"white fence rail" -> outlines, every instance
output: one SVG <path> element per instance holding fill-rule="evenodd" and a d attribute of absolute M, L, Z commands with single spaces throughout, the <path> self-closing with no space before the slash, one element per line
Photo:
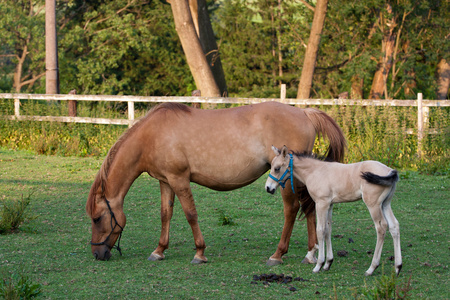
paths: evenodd
<path fill-rule="evenodd" d="M 217 97 L 159 97 L 127 96 L 101 95 L 41 94 L 26 94 L 0 93 L 0 99 L 14 99 L 14 115 L 2 117 L 13 120 L 23 120 L 48 121 L 86 123 L 127 125 L 130 126 L 135 122 L 134 109 L 134 103 L 138 102 L 155 103 L 169 102 L 190 103 L 223 104 L 252 104 L 270 101 L 276 101 L 292 105 L 326 105 L 391 106 L 418 107 L 418 126 L 417 130 L 419 147 L 420 152 L 421 141 L 425 133 L 434 133 L 428 126 L 429 107 L 450 107 L 450 100 L 423 100 L 420 92 L 417 100 L 362 100 L 340 99 L 292 99 L 286 98 L 281 95 L 281 98 L 239 98 Z M 124 102 L 128 102 L 128 119 L 89 118 L 85 117 L 51 116 L 32 116 L 20 114 L 20 99 L 28 100 L 81 101 L 93 101 Z M 416 130 L 410 129 L 408 133 L 413 134 Z"/>

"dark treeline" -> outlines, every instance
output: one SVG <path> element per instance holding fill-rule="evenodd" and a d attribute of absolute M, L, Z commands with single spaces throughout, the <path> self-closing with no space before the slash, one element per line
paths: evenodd
<path fill-rule="evenodd" d="M 333 98 L 347 92 L 349 98 L 377 98 L 414 99 L 419 91 L 428 99 L 448 99 L 450 64 L 450 3 L 444 0 L 360 1 L 341 0 L 329 2 L 318 55 L 311 93 L 312 98 Z M 76 0 L 57 0 L 58 39 L 60 82 L 61 94 L 76 88 L 78 94 L 171 95 L 189 95 L 196 87 L 175 27 L 171 5 L 165 1 L 137 0 L 94 1 Z M 287 97 L 296 97 L 316 1 L 299 0 L 218 0 L 207 2 L 211 22 L 214 32 L 225 77 L 229 95 L 244 97 L 279 97 L 279 83 L 287 84 Z M 45 93 L 45 0 L 0 0 L 0 92 L 22 92 Z"/>

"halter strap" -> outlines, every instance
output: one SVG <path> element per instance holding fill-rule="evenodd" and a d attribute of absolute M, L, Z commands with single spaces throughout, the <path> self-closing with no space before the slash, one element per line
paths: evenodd
<path fill-rule="evenodd" d="M 291 180 L 291 188 L 294 194 L 295 194 L 293 176 L 293 156 L 290 152 L 289 154 L 290 158 L 288 167 L 280 178 L 278 179 L 271 174 L 269 172 L 269 178 L 273 179 L 276 183 L 277 182 L 284 190 L 286 181 L 289 179 Z M 289 177 L 284 177 L 289 174 Z"/>
<path fill-rule="evenodd" d="M 111 235 L 114 231 L 117 226 L 121 229 L 121 232 L 119 233 L 119 237 L 117 245 L 118 246 L 114 245 L 110 248 L 112 249 L 116 249 L 118 250 L 120 255 L 122 256 L 122 254 L 120 246 L 120 242 L 122 234 L 123 228 L 118 222 L 111 208 L 110 203 L 105 196 L 105 200 L 111 216 L 111 231 L 104 241 L 99 243 L 95 243 L 91 241 L 90 244 L 96 246 L 106 245 L 107 240 L 109 239 Z M 113 219 L 115 223 L 114 227 L 113 225 Z"/>

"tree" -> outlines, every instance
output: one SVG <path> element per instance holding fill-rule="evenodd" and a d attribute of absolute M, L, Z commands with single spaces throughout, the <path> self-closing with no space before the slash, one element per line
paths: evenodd
<path fill-rule="evenodd" d="M 0 39 L 1 51 L 0 58 L 6 62 L 5 65 L 14 64 L 12 86 L 15 92 L 20 93 L 24 87 L 27 87 L 27 91 L 31 91 L 34 85 L 39 82 L 39 79 L 45 75 L 43 58 L 45 54 L 42 36 L 44 36 L 44 5 L 42 0 L 33 1 L 17 0 L 3 0 L 0 2 L 2 14 L 0 18 Z"/>
<path fill-rule="evenodd" d="M 57 35 L 56 26 L 57 28 L 56 19 L 56 0 L 46 0 L 45 5 L 45 34 L 46 56 L 46 94 L 59 94 L 59 78 L 58 55 Z M 69 102 L 69 106 L 74 104 Z"/>
<path fill-rule="evenodd" d="M 171 4 L 176 30 L 180 39 L 190 69 L 195 81 L 197 88 L 201 90 L 202 96 L 207 96 L 211 97 L 216 96 L 220 96 L 220 91 L 208 62 L 205 56 L 196 30 L 194 24 L 189 5 L 188 0 L 178 0 L 170 2 Z"/>
<path fill-rule="evenodd" d="M 69 6 L 70 2 L 60 2 L 58 7 L 60 60 L 60 69 L 61 89 L 66 93 L 75 88 L 79 94 L 118 94 L 163 96 L 168 95 L 189 95 L 195 88 L 193 79 L 191 75 L 176 32 L 173 27 L 173 18 L 170 6 L 159 1 L 134 0 L 136 1 L 118 0 L 110 1 L 87 2 L 83 1 L 75 2 L 75 6 Z"/>
<path fill-rule="evenodd" d="M 220 54 L 212 27 L 207 5 L 205 0 L 189 0 L 189 5 L 195 28 L 205 55 L 209 66 L 213 74 L 216 83 L 222 96 L 226 96 L 228 92 L 224 73 L 221 61 Z"/>
<path fill-rule="evenodd" d="M 313 80 L 314 71 L 316 63 L 317 56 L 319 49 L 320 40 L 322 32 L 327 11 L 328 0 L 317 0 L 316 6 L 314 10 L 314 17 L 311 28 L 310 35 L 306 52 L 304 59 L 304 62 L 299 84 L 297 96 L 298 99 L 306 99 L 310 97 L 310 92 Z"/>

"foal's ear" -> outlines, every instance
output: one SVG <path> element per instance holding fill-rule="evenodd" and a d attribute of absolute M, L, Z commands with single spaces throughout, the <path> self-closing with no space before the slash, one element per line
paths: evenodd
<path fill-rule="evenodd" d="M 281 153 L 279 149 L 272 145 L 272 149 L 276 155 L 280 155 L 280 153 Z"/>
<path fill-rule="evenodd" d="M 286 157 L 287 153 L 288 155 L 288 150 L 287 146 L 284 145 L 282 149 L 281 150 L 281 154 L 284 156 L 282 157 Z"/>

